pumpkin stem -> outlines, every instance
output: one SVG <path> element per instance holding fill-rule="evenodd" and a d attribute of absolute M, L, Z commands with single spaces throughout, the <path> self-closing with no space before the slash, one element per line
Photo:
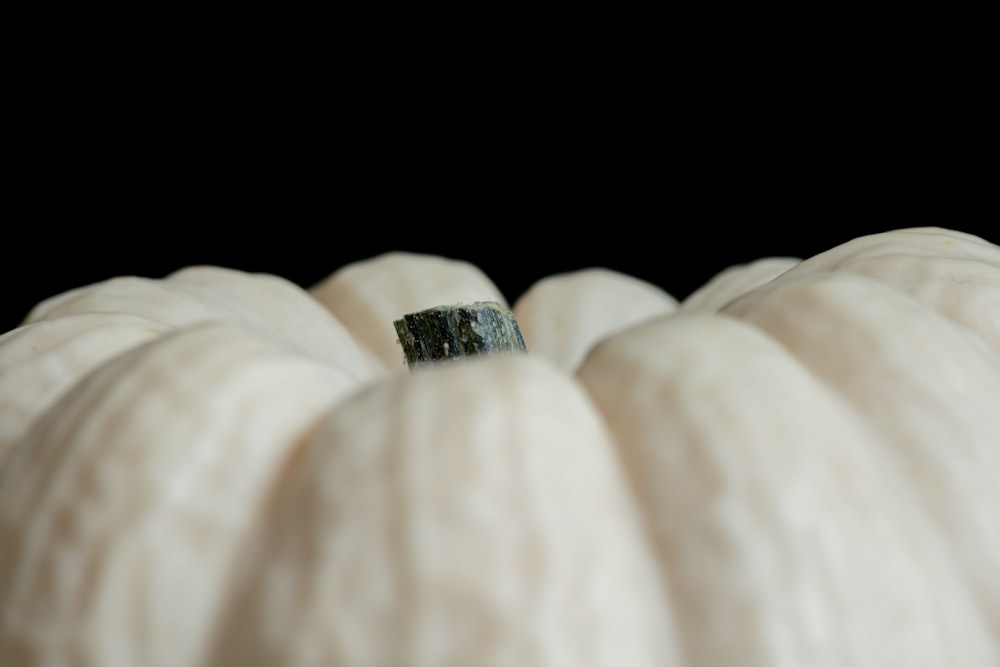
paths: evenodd
<path fill-rule="evenodd" d="M 423 364 L 485 354 L 506 354 L 528 352 L 514 314 L 496 302 L 477 302 L 469 305 L 439 306 L 406 315 L 393 323 L 408 366 L 411 370 Z"/>

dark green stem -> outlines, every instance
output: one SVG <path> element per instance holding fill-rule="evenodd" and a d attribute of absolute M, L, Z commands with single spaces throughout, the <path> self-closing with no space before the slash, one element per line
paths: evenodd
<path fill-rule="evenodd" d="M 410 369 L 428 363 L 486 354 L 500 354 L 523 353 L 527 351 L 518 325 L 512 312 L 495 302 L 479 302 L 468 305 L 439 306 L 407 315 L 393 323 L 403 350 L 406 362 Z"/>

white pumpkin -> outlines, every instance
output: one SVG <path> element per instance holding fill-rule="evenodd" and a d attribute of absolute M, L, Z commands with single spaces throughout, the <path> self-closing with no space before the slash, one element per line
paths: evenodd
<path fill-rule="evenodd" d="M 722 273 L 683 302 L 639 279 L 598 268 L 545 278 L 512 304 L 530 353 L 523 356 L 473 358 L 407 371 L 391 323 L 403 314 L 446 303 L 503 300 L 500 290 L 475 266 L 455 259 L 389 252 L 343 267 L 309 291 L 279 277 L 192 266 L 160 280 L 123 277 L 57 295 L 37 305 L 23 326 L 0 337 L 0 665 L 165 666 L 272 665 L 555 667 L 999 665 L 1000 657 L 1000 434 L 1000 248 L 976 237 L 945 229 L 908 229 L 859 238 L 809 259 L 768 258 Z"/>

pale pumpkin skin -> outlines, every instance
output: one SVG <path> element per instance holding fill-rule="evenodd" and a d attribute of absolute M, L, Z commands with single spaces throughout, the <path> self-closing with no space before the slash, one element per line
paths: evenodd
<path fill-rule="evenodd" d="M 680 304 L 658 287 L 601 268 L 546 278 L 513 303 L 530 355 L 451 362 L 409 373 L 390 322 L 405 313 L 444 303 L 503 299 L 498 288 L 477 267 L 451 259 L 394 252 L 345 266 L 309 291 L 276 277 L 195 266 L 161 280 L 121 277 L 39 303 L 24 326 L 0 337 L 0 665 L 150 665 L 606 666 L 1000 665 L 1000 467 L 1000 247 L 956 231 L 928 227 L 863 237 L 808 259 L 769 258 L 725 272 Z"/>

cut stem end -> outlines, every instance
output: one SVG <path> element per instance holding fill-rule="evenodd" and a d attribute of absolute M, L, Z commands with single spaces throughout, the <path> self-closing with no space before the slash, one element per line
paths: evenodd
<path fill-rule="evenodd" d="M 480 355 L 527 353 L 526 347 L 517 322 L 512 312 L 495 302 L 477 302 L 469 305 L 439 306 L 406 315 L 393 323 L 408 366 L 411 370 L 425 364 Z"/>

